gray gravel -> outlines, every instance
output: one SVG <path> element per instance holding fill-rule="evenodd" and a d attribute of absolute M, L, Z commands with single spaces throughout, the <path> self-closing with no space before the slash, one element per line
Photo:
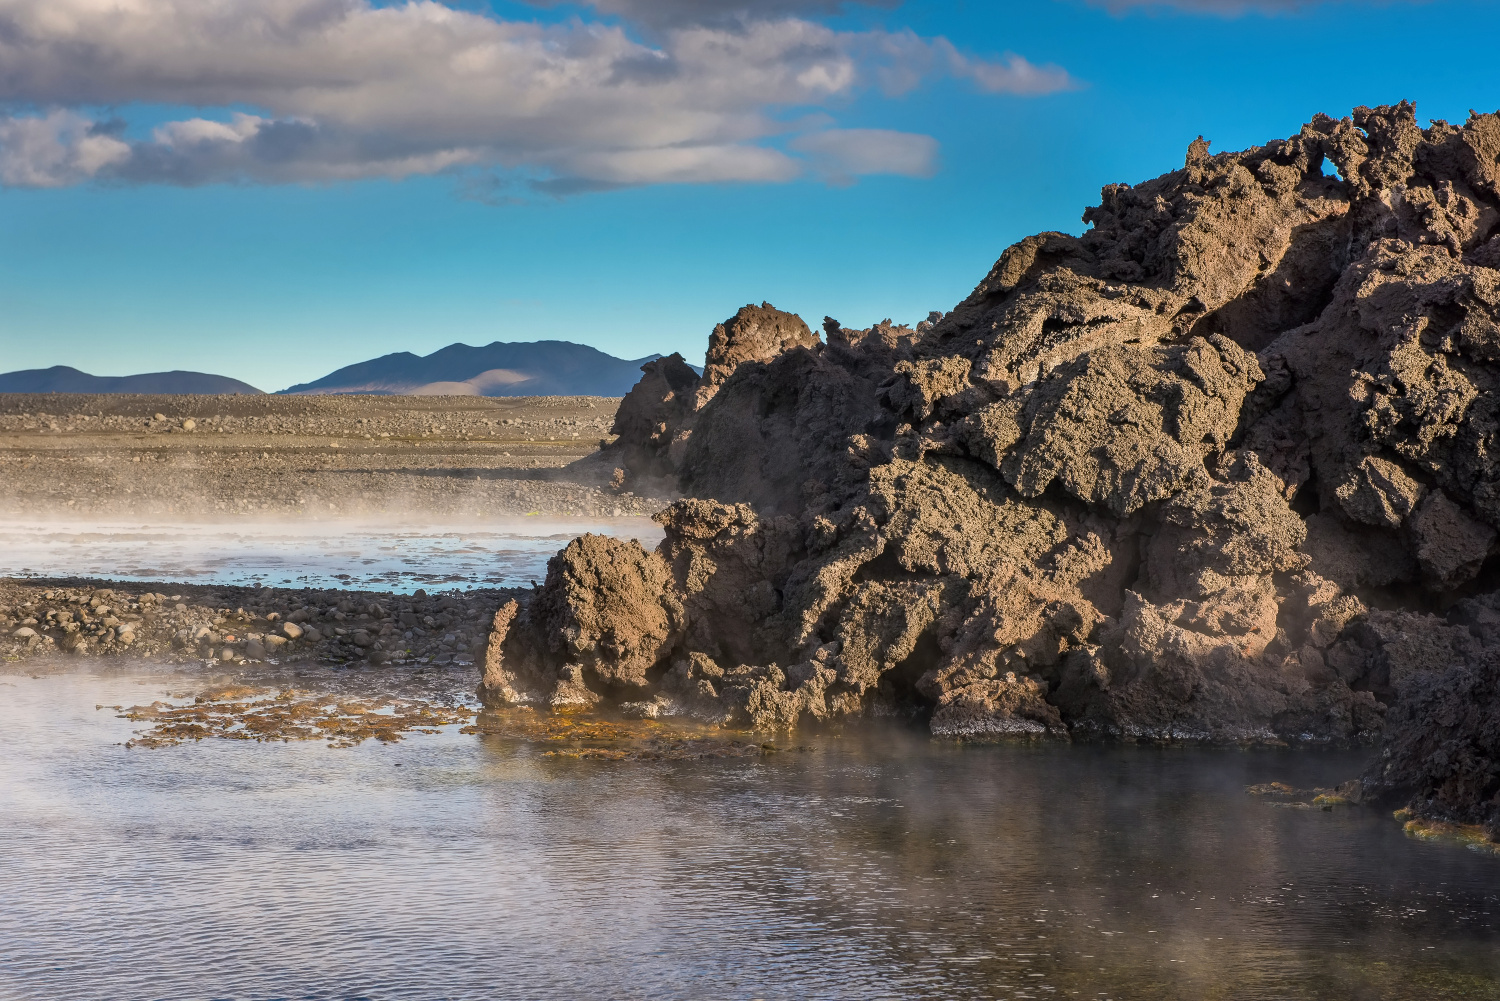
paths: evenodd
<path fill-rule="evenodd" d="M 213 663 L 224 667 L 312 662 L 360 667 L 386 664 L 467 667 L 481 660 L 495 610 L 517 592 L 501 589 L 395 595 L 382 593 L 172 585 L 127 585 L 88 581 L 0 581 L 0 662 L 11 663 L 55 656 L 144 660 L 167 664 Z"/>
<path fill-rule="evenodd" d="M 33 517 L 168 516 L 208 521 L 237 516 L 424 514 L 472 517 L 532 513 L 602 517 L 651 514 L 667 500 L 607 490 L 607 469 L 564 468 L 594 453 L 608 437 L 618 399 L 581 397 L 498 398 L 329 396 L 317 397 L 34 395 L 0 394 L 0 513 Z"/>

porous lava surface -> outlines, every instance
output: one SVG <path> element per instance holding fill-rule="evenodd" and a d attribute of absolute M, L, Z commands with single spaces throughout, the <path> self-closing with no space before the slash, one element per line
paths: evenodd
<path fill-rule="evenodd" d="M 567 546 L 531 599 L 502 608 L 491 640 L 482 695 L 489 701 L 587 705 L 608 699 L 644 714 L 684 712 L 730 724 L 773 729 L 841 716 L 925 711 L 935 734 L 965 738 L 1046 733 L 1163 740 L 1383 742 L 1364 785 L 1368 795 L 1411 799 L 1430 817 L 1495 826 L 1500 819 L 1500 588 L 1495 554 L 1500 496 L 1500 117 L 1473 113 L 1465 125 L 1419 125 L 1409 102 L 1313 120 L 1292 137 L 1241 152 L 1215 154 L 1195 140 L 1181 168 L 1142 184 L 1106 186 L 1082 236 L 1042 232 L 1009 248 L 964 302 L 917 325 L 850 330 L 827 318 L 820 335 L 771 305 L 747 306 L 713 332 L 702 377 L 675 355 L 649 364 L 616 415 L 617 441 L 600 456 L 620 488 L 668 485 L 684 497 L 657 516 L 667 536 L 654 552 L 628 541 L 586 536 Z"/>

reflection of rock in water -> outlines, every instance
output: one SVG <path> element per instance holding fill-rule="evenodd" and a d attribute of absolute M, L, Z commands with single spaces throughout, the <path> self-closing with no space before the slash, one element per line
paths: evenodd
<path fill-rule="evenodd" d="M 562 711 L 537 711 L 528 707 L 483 710 L 464 732 L 520 741 L 543 748 L 545 756 L 619 761 L 676 760 L 759 757 L 785 749 L 773 743 L 741 739 L 691 720 L 605 719 L 590 713 Z"/>
<path fill-rule="evenodd" d="M 749 305 L 713 332 L 702 378 L 675 356 L 652 362 L 616 414 L 617 441 L 596 458 L 621 488 L 675 487 L 688 497 L 658 515 L 667 537 L 657 549 L 586 535 L 554 558 L 542 591 L 498 618 L 483 693 L 488 700 L 589 704 L 605 698 L 769 729 L 834 716 L 931 708 L 938 729 L 963 734 L 1061 732 L 1153 739 L 1363 741 L 1386 735 L 1392 756 L 1365 781 L 1373 795 L 1411 793 L 1433 814 L 1500 824 L 1500 597 L 1486 563 L 1500 524 L 1500 466 L 1492 456 L 1500 392 L 1500 117 L 1419 128 L 1409 103 L 1313 121 L 1292 138 L 1217 156 L 1195 141 L 1182 168 L 1139 186 L 1107 186 L 1082 238 L 1046 232 L 1010 247 L 964 303 L 917 326 L 848 330 L 828 318 L 821 341 L 796 315 Z"/>

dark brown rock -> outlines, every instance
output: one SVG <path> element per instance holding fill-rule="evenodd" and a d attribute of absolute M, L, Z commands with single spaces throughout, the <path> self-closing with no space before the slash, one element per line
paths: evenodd
<path fill-rule="evenodd" d="M 524 606 L 502 606 L 493 623 L 485 654 L 485 670 L 479 694 L 487 703 L 500 705 L 539 701 L 553 705 L 591 705 L 606 697 L 619 699 L 642 694 L 650 683 L 649 674 L 679 640 L 683 619 L 681 602 L 671 585 L 670 567 L 659 554 L 646 552 L 637 542 L 585 534 L 549 561 L 546 583 Z"/>
<path fill-rule="evenodd" d="M 800 316 L 778 310 L 764 302 L 759 306 L 747 305 L 739 310 L 735 316 L 716 326 L 710 336 L 702 381 L 698 389 L 695 409 L 701 409 L 741 364 L 748 362 L 769 362 L 785 352 L 797 347 L 810 348 L 820 343 L 817 336 L 811 332 Z"/>
<path fill-rule="evenodd" d="M 1442 492 L 1437 490 L 1418 511 L 1411 525 L 1416 558 L 1426 582 L 1439 588 L 1446 590 L 1468 582 L 1478 574 L 1496 539 L 1495 528 L 1470 516 Z"/>
<path fill-rule="evenodd" d="M 1491 556 L 1500 514 L 1500 119 L 1488 114 L 1422 128 L 1406 103 L 1311 120 L 1297 135 L 1242 152 L 1214 154 L 1200 136 L 1179 169 L 1143 184 L 1106 186 L 1082 237 L 1044 232 L 1008 248 L 967 300 L 919 325 L 850 330 L 827 318 L 821 343 L 795 316 L 750 306 L 715 330 L 703 380 L 671 360 L 652 366 L 624 406 L 608 458 L 630 477 L 658 477 L 688 498 L 660 515 L 667 537 L 654 555 L 594 543 L 571 549 L 513 625 L 505 646 L 537 650 L 541 694 L 576 665 L 585 685 L 622 685 L 717 720 L 773 728 L 847 714 L 930 711 L 934 731 L 958 735 L 1069 732 L 1149 739 L 1387 741 L 1398 763 L 1372 785 L 1465 816 L 1487 816 L 1495 756 L 1494 648 L 1500 648 Z"/>
<path fill-rule="evenodd" d="M 1066 730 L 1056 708 L 1045 700 L 1047 685 L 1039 679 L 1018 678 L 1011 672 L 1002 678 L 977 682 L 945 692 L 939 700 L 931 721 L 931 729 L 935 735 L 977 740 L 1066 734 Z"/>

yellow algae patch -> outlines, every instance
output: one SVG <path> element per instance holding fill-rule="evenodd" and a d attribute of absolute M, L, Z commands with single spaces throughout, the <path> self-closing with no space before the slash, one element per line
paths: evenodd
<path fill-rule="evenodd" d="M 1393 818 L 1403 824 L 1403 831 L 1410 837 L 1425 840 L 1439 840 L 1455 842 L 1471 849 L 1500 855 L 1500 843 L 1490 840 L 1483 827 L 1476 825 L 1464 825 L 1418 818 L 1407 807 L 1394 811 Z"/>
<path fill-rule="evenodd" d="M 1297 788 L 1281 782 L 1269 782 L 1247 786 L 1246 793 L 1273 801 L 1269 805 L 1296 808 L 1317 808 L 1327 811 L 1339 806 L 1353 805 L 1359 801 L 1355 792 L 1358 783 L 1347 783 L 1336 788 Z"/>
<path fill-rule="evenodd" d="M 462 732 L 492 735 L 546 746 L 546 756 L 618 761 L 633 760 L 669 760 L 698 758 L 753 757 L 777 751 L 775 744 L 736 739 L 725 734 L 720 728 L 676 719 L 609 719 L 585 713 L 548 712 L 522 707 L 484 711 Z"/>
<path fill-rule="evenodd" d="M 1312 799 L 1311 804 L 1316 807 L 1329 808 L 1351 804 L 1351 800 L 1344 796 L 1332 791 L 1328 792 L 1321 792 Z"/>
<path fill-rule="evenodd" d="M 212 702 L 229 701 L 248 698 L 262 694 L 264 690 L 249 686 L 241 685 L 226 685 L 209 689 L 195 696 L 195 701 L 202 702 Z"/>
<path fill-rule="evenodd" d="M 352 747 L 368 739 L 394 743 L 409 733 L 435 733 L 445 726 L 464 724 L 461 733 L 498 736 L 541 747 L 546 756 L 598 760 L 663 760 L 762 756 L 779 749 L 773 744 L 735 737 L 714 726 L 678 719 L 618 719 L 580 711 L 549 712 L 524 708 L 479 711 L 468 707 L 413 698 L 381 697 L 348 697 L 289 688 L 275 689 L 231 684 L 128 707 L 110 706 L 122 718 L 151 724 L 126 743 L 128 747 L 162 747 L 211 738 L 260 741 L 326 740 L 330 747 Z"/>
<path fill-rule="evenodd" d="M 273 690 L 233 686 L 204 691 L 183 705 L 159 701 L 122 710 L 119 717 L 154 724 L 138 733 L 126 746 L 158 747 L 211 738 L 263 741 L 282 741 L 326 739 L 332 747 L 351 747 L 371 738 L 386 742 L 400 741 L 406 732 L 437 733 L 442 726 L 469 722 L 475 713 L 471 708 L 403 698 L 346 698 L 291 689 Z"/>
<path fill-rule="evenodd" d="M 1248 794 L 1256 796 L 1277 796 L 1293 798 L 1301 791 L 1282 782 L 1270 782 L 1252 785 L 1245 788 Z"/>

